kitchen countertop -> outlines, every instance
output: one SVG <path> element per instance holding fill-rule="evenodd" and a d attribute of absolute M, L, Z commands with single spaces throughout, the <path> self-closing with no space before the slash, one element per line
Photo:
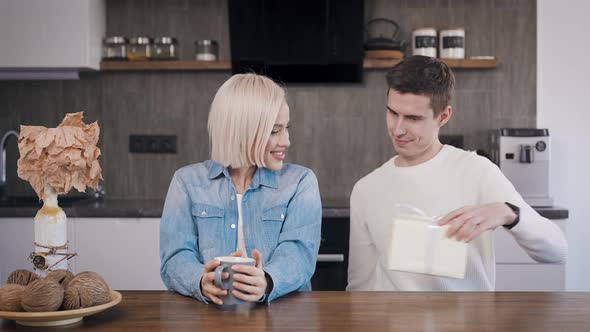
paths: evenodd
<path fill-rule="evenodd" d="M 123 291 L 121 303 L 100 313 L 86 317 L 80 322 L 61 327 L 66 329 L 104 331 L 263 331 L 471 331 L 586 331 L 590 325 L 590 316 L 587 309 L 590 305 L 590 293 L 510 292 L 308 292 L 296 293 L 280 298 L 268 305 L 259 305 L 251 310 L 232 312 L 218 310 L 213 304 L 206 305 L 191 298 L 167 291 Z M 23 330 L 13 320 L 0 320 L 0 331 Z"/>
<path fill-rule="evenodd" d="M 64 208 L 65 213 L 69 217 L 88 217 L 117 218 L 157 218 L 161 217 L 164 200 L 101 200 L 99 201 L 82 201 L 76 202 Z M 40 207 L 0 207 L 0 218 L 5 217 L 34 217 Z M 549 219 L 567 219 L 570 212 L 566 209 L 557 207 L 551 208 L 535 208 L 535 210 L 543 216 Z M 349 218 L 349 207 L 323 207 L 323 218 Z"/>

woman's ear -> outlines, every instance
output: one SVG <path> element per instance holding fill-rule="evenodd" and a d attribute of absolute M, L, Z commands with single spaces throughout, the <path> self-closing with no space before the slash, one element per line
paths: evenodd
<path fill-rule="evenodd" d="M 450 119 L 452 115 L 453 111 L 452 107 L 449 105 L 438 115 L 439 127 L 443 127 Z"/>

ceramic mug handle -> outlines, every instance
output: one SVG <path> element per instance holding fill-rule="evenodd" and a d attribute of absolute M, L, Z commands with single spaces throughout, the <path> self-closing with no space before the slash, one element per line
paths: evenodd
<path fill-rule="evenodd" d="M 220 265 L 215 270 L 215 274 L 214 283 L 216 287 L 226 290 L 230 287 L 229 286 L 226 282 L 222 280 L 222 274 L 224 270 L 228 268 L 228 266 Z"/>

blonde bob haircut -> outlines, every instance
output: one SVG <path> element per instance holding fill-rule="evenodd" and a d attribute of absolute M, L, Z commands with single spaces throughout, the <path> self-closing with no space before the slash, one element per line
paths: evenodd
<path fill-rule="evenodd" d="M 265 167 L 264 153 L 279 111 L 285 102 L 285 91 L 273 81 L 267 77 L 251 73 L 234 75 L 223 84 L 217 92 L 212 103 L 208 120 L 208 127 L 211 151 L 211 159 L 221 164 L 225 167 L 238 168 L 254 166 Z"/>

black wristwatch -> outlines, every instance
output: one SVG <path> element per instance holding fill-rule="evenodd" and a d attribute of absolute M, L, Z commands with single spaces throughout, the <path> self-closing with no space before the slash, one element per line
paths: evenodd
<path fill-rule="evenodd" d="M 516 215 L 516 217 L 513 223 L 506 225 L 502 225 L 507 229 L 511 229 L 519 223 L 520 219 L 520 208 L 510 203 L 506 202 L 505 203 Z"/>
<path fill-rule="evenodd" d="M 272 290 L 274 286 L 272 279 L 269 274 L 268 275 L 265 271 L 265 278 L 267 282 L 267 288 L 265 291 L 265 292 L 262 297 L 258 300 L 258 303 L 264 303 L 268 301 L 268 297 L 272 291 Z"/>

